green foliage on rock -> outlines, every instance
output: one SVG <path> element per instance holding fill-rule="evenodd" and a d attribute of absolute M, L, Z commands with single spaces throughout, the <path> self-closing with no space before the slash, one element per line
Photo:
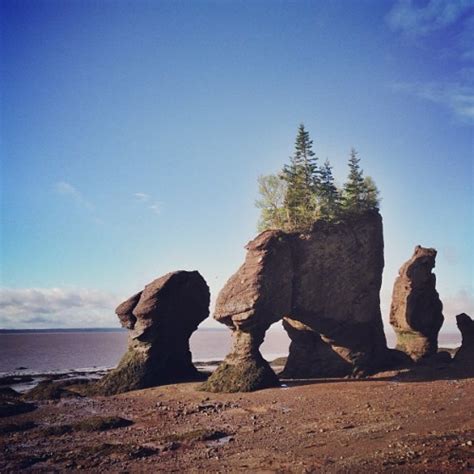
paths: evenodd
<path fill-rule="evenodd" d="M 360 159 L 356 150 L 352 147 L 350 154 L 349 163 L 349 173 L 347 181 L 344 185 L 342 196 L 342 206 L 344 211 L 350 213 L 359 213 L 371 209 L 375 209 L 379 207 L 379 192 L 371 176 L 363 177 L 363 171 L 360 167 Z"/>
<path fill-rule="evenodd" d="M 258 361 L 252 360 L 247 360 L 235 365 L 224 361 L 209 378 L 206 382 L 201 385 L 201 390 L 211 392 L 226 392 L 230 393 L 237 392 L 249 392 L 265 388 L 276 387 L 280 384 L 278 378 L 266 361 L 262 358 Z"/>
<path fill-rule="evenodd" d="M 336 186 L 330 162 L 326 159 L 322 166 L 318 167 L 318 159 L 313 149 L 313 141 L 302 123 L 298 129 L 294 153 L 290 158 L 290 163 L 284 166 L 280 174 L 263 176 L 258 177 L 260 198 L 256 202 L 256 206 L 262 210 L 258 226 L 259 231 L 270 229 L 281 229 L 289 232 L 309 230 L 314 222 L 319 219 L 329 221 L 341 220 L 346 216 L 365 212 L 379 207 L 379 192 L 372 178 L 368 176 L 364 176 L 356 150 L 352 147 L 348 163 L 349 169 L 348 177 L 341 190 Z"/>
<path fill-rule="evenodd" d="M 286 215 L 284 204 L 286 192 L 286 183 L 280 176 L 274 175 L 270 175 L 266 176 L 260 176 L 258 179 L 259 191 L 260 197 L 255 204 L 257 208 L 261 209 L 261 214 L 258 226 L 259 231 L 271 228 L 281 228 L 285 227 Z"/>
<path fill-rule="evenodd" d="M 317 158 L 312 148 L 313 142 L 310 138 L 308 130 L 307 132 L 302 123 L 299 127 L 295 145 L 295 151 L 293 155 L 290 159 L 290 164 L 284 166 L 281 177 L 286 183 L 286 191 L 284 201 L 284 208 L 288 226 L 295 229 L 308 227 L 314 220 L 317 207 L 317 202 L 316 197 L 319 185 Z"/>
<path fill-rule="evenodd" d="M 341 198 L 340 193 L 335 184 L 332 172 L 332 166 L 327 158 L 320 171 L 320 186 L 318 190 L 319 204 L 319 217 L 323 219 L 330 220 L 336 219 L 341 213 Z"/>

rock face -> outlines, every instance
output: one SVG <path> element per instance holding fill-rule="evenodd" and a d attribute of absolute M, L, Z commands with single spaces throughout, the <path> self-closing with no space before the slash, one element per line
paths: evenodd
<path fill-rule="evenodd" d="M 457 325 L 462 335 L 462 344 L 456 353 L 454 360 L 455 365 L 460 368 L 467 370 L 472 374 L 474 374 L 474 322 L 471 317 L 464 313 L 463 313 L 456 316 Z"/>
<path fill-rule="evenodd" d="M 197 272 L 177 271 L 163 276 L 146 285 L 143 291 L 136 294 L 118 306 L 116 313 L 123 327 L 129 329 L 128 349 L 116 369 L 102 379 L 97 386 L 97 392 L 105 394 L 112 394 L 179 381 L 196 379 L 200 375 L 193 364 L 189 347 L 189 338 L 199 325 L 209 314 L 209 289 L 203 277 Z"/>
<path fill-rule="evenodd" d="M 436 354 L 438 349 L 438 334 L 444 320 L 442 312 L 442 304 L 436 289 L 436 276 L 431 272 L 435 265 L 436 251 L 435 249 L 416 246 L 412 257 L 400 268 L 399 273 L 394 285 L 390 314 L 390 322 L 397 335 L 397 349 L 402 350 L 416 361 Z"/>
<path fill-rule="evenodd" d="M 218 295 L 214 318 L 229 327 L 233 332 L 233 347 L 231 352 L 202 388 L 209 391 L 221 392 L 250 391 L 279 385 L 279 380 L 267 362 L 260 354 L 259 349 L 268 327 L 290 311 L 291 297 L 292 257 L 287 235 L 280 231 L 268 231 L 261 234 L 245 247 L 248 251 L 245 262 L 230 279 Z"/>
<path fill-rule="evenodd" d="M 246 246 L 248 251 L 245 262 L 229 280 L 218 296 L 214 318 L 228 326 L 234 333 L 234 343 L 232 351 L 221 366 L 209 379 L 203 388 L 212 391 L 243 391 L 277 385 L 279 381 L 258 350 L 268 326 L 286 316 L 285 325 L 292 340 L 289 357 L 283 374 L 288 377 L 307 377 L 348 374 L 355 370 L 369 372 L 389 363 L 393 356 L 387 348 L 380 311 L 379 294 L 384 263 L 382 221 L 378 212 L 372 211 L 339 223 L 316 222 L 309 233 L 285 233 L 281 231 L 265 231 Z M 237 378 L 236 374 L 240 375 L 245 384 Z"/>
<path fill-rule="evenodd" d="M 317 332 L 301 322 L 285 317 L 283 320 L 283 325 L 291 340 L 289 351 L 289 355 L 284 369 L 279 375 L 284 378 L 296 378 L 340 377 L 351 373 L 353 369 L 353 365 L 338 354 L 327 340 Z"/>

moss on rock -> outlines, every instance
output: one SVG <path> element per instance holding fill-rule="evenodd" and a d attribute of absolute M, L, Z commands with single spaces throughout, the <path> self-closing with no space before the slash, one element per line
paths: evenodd
<path fill-rule="evenodd" d="M 42 381 L 35 387 L 27 392 L 24 396 L 25 399 L 32 400 L 58 400 L 62 398 L 73 397 L 78 397 L 82 396 L 82 388 L 76 387 L 74 386 L 87 385 L 90 381 L 83 379 L 81 380 L 65 380 L 56 382 L 49 380 Z"/>
<path fill-rule="evenodd" d="M 224 361 L 210 377 L 206 382 L 201 385 L 200 389 L 204 391 L 213 392 L 248 392 L 266 388 L 276 387 L 280 385 L 279 379 L 270 367 L 266 361 L 249 360 L 242 363 L 234 365 Z"/>
<path fill-rule="evenodd" d="M 170 442 L 186 442 L 188 443 L 202 441 L 211 441 L 220 439 L 224 437 L 228 436 L 228 433 L 223 431 L 218 430 L 206 429 L 196 429 L 194 430 L 172 434 L 165 437 L 163 441 Z"/>
<path fill-rule="evenodd" d="M 76 431 L 99 432 L 129 426 L 133 424 L 133 421 L 116 416 L 94 416 L 82 420 L 72 424 L 53 425 L 43 428 L 43 434 L 50 436 L 57 436 Z"/>

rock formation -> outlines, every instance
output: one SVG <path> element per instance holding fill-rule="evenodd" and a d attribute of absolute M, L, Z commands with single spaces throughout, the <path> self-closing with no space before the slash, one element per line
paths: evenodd
<path fill-rule="evenodd" d="M 462 313 L 456 316 L 456 322 L 462 336 L 462 344 L 456 353 L 453 362 L 457 367 L 468 371 L 472 374 L 474 374 L 474 321 L 466 313 Z"/>
<path fill-rule="evenodd" d="M 400 268 L 398 276 L 394 284 L 390 314 L 390 322 L 397 334 L 397 349 L 402 350 L 416 361 L 436 354 L 438 349 L 438 334 L 444 320 L 442 312 L 442 304 L 436 289 L 436 276 L 431 272 L 435 265 L 436 249 L 417 246 L 412 257 Z"/>
<path fill-rule="evenodd" d="M 265 231 L 245 247 L 248 251 L 245 262 L 230 279 L 218 295 L 214 318 L 226 325 L 233 331 L 233 350 L 203 386 L 205 390 L 219 392 L 250 391 L 279 385 L 279 380 L 267 362 L 260 354 L 259 349 L 269 326 L 290 312 L 291 296 L 291 279 L 292 275 L 291 252 L 287 235 L 280 231 Z"/>
<path fill-rule="evenodd" d="M 283 378 L 292 378 L 296 379 L 301 378 L 336 377 L 344 376 L 350 373 L 353 369 L 352 364 L 337 353 L 326 339 L 317 332 L 301 322 L 285 317 L 283 320 L 283 325 L 291 340 L 289 351 L 289 355 L 284 369 L 279 375 Z"/>
<path fill-rule="evenodd" d="M 179 381 L 196 379 L 200 376 L 193 364 L 189 347 L 189 338 L 199 325 L 209 314 L 209 289 L 205 281 L 198 272 L 177 271 L 163 276 L 146 285 L 143 291 L 136 294 L 118 306 L 116 313 L 123 327 L 129 329 L 128 349 L 116 369 L 102 379 L 96 387 L 97 393 L 112 394 Z"/>
<path fill-rule="evenodd" d="M 230 279 L 218 296 L 214 318 L 225 324 L 233 331 L 234 343 L 232 351 L 203 387 L 210 391 L 244 391 L 278 385 L 277 378 L 258 350 L 265 333 L 271 324 L 287 316 L 285 325 L 292 340 L 288 361 L 284 371 L 285 376 L 309 377 L 327 375 L 344 375 L 355 371 L 370 372 L 388 364 L 393 360 L 393 353 L 387 349 L 380 311 L 379 298 L 383 266 L 383 245 L 382 220 L 378 212 L 370 211 L 363 215 L 350 218 L 338 223 L 317 221 L 309 233 L 285 233 L 281 231 L 265 231 L 246 246 L 248 251 L 245 262 Z"/>

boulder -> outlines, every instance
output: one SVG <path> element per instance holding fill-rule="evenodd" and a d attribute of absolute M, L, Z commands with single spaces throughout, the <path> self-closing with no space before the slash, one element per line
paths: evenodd
<path fill-rule="evenodd" d="M 167 274 L 145 286 L 143 291 L 136 294 L 117 307 L 116 313 L 123 327 L 129 329 L 128 348 L 117 368 L 104 377 L 96 386 L 96 392 L 107 395 L 169 383 L 200 378 L 200 374 L 192 363 L 191 353 L 189 347 L 189 338 L 199 325 L 209 314 L 209 289 L 203 277 L 196 271 L 178 271 Z"/>
<path fill-rule="evenodd" d="M 461 346 L 456 353 L 453 361 L 456 367 L 467 370 L 472 374 L 474 374 L 474 321 L 471 317 L 464 313 L 460 313 L 456 318 L 457 325 L 462 335 L 462 342 Z"/>
<path fill-rule="evenodd" d="M 278 380 L 258 350 L 268 326 L 285 317 L 285 326 L 292 340 L 290 352 L 284 372 L 285 376 L 304 378 L 318 376 L 338 376 L 355 372 L 368 373 L 389 365 L 394 355 L 387 349 L 381 316 L 379 296 L 384 262 L 382 220 L 378 212 L 370 210 L 364 214 L 350 217 L 336 223 L 317 221 L 308 233 L 285 233 L 281 231 L 266 231 L 247 245 L 246 261 L 227 283 L 218 296 L 214 318 L 228 326 L 234 333 L 234 346 L 222 365 L 208 380 L 203 389 L 214 391 L 241 391 L 277 385 Z M 234 374 L 245 373 L 245 384 L 239 384 Z"/>
<path fill-rule="evenodd" d="M 412 257 L 400 268 L 398 276 L 394 284 L 390 314 L 390 322 L 394 329 L 397 336 L 397 349 L 403 351 L 416 361 L 424 358 L 436 356 L 438 349 L 438 334 L 444 320 L 442 312 L 442 303 L 436 290 L 436 276 L 431 272 L 435 265 L 436 249 L 416 246 Z"/>

